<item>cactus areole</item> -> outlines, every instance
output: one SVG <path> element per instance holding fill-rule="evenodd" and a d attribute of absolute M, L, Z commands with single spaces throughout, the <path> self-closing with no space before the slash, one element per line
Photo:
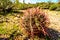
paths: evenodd
<path fill-rule="evenodd" d="M 26 28 L 25 29 L 29 34 L 32 39 L 30 40 L 33 40 L 34 36 L 40 34 L 38 33 L 43 33 L 44 35 L 48 35 L 48 34 L 45 30 L 47 29 L 45 28 L 49 26 L 49 21 L 47 16 L 43 11 L 38 8 L 33 8 L 31 9 L 27 9 L 23 16 L 22 20 L 21 18 L 22 22 L 21 20 L 22 24 L 22 27 Z"/>

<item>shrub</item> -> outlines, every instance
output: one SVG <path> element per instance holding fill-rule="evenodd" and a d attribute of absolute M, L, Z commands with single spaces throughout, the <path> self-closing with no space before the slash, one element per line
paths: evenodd
<path fill-rule="evenodd" d="M 54 5 L 51 5 L 49 9 L 52 10 L 56 10 L 57 9 L 57 5 L 53 4 Z"/>
<path fill-rule="evenodd" d="M 49 9 L 50 4 L 49 6 L 49 4 L 44 4 L 42 8 L 45 9 Z"/>
<path fill-rule="evenodd" d="M 60 11 L 60 4 L 57 4 L 57 8 L 56 11 Z"/>
<path fill-rule="evenodd" d="M 60 8 L 57 8 L 56 11 L 60 11 Z"/>

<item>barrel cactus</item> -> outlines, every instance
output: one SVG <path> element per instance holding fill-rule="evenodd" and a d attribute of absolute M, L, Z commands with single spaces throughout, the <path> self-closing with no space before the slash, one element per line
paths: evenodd
<path fill-rule="evenodd" d="M 45 36 L 49 34 L 45 31 L 46 29 L 46 27 L 48 27 L 50 22 L 49 21 L 47 16 L 43 11 L 38 8 L 30 8 L 32 9 L 27 9 L 23 16 L 20 20 L 20 28 L 22 32 L 22 33 L 26 35 L 26 33 L 28 37 L 32 39 L 31 40 L 35 39 L 34 38 L 34 36 L 39 35 L 41 35 L 41 33 Z"/>

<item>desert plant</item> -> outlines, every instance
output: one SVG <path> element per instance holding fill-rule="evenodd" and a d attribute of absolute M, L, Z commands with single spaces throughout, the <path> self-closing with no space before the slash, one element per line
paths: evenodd
<path fill-rule="evenodd" d="M 52 10 L 56 10 L 57 9 L 57 5 L 53 4 L 54 5 L 51 5 L 49 9 Z"/>
<path fill-rule="evenodd" d="M 57 7 L 56 11 L 60 11 L 60 4 L 56 4 L 57 6 Z"/>
<path fill-rule="evenodd" d="M 60 8 L 57 8 L 56 11 L 60 11 Z"/>
<path fill-rule="evenodd" d="M 42 34 L 46 36 L 47 35 L 48 35 L 46 31 L 45 30 L 46 27 L 48 27 L 49 23 L 48 19 L 44 13 L 42 12 L 37 8 L 31 8 L 33 9 L 28 9 L 25 13 L 21 20 L 22 20 L 20 23 L 20 28 L 21 30 L 24 29 L 25 31 L 22 31 L 24 35 L 24 33 L 26 30 L 26 35 L 27 34 L 29 38 L 31 38 L 31 40 L 33 40 L 35 35 L 38 35 L 42 33 Z M 27 32 L 28 32 L 29 33 L 27 33 Z"/>

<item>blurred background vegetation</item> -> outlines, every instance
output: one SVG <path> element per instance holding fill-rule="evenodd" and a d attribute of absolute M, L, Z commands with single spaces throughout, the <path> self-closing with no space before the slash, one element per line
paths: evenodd
<path fill-rule="evenodd" d="M 6 12 L 7 11 L 8 12 L 12 10 L 18 10 L 30 8 L 34 7 L 38 7 L 39 5 L 39 7 L 44 9 L 55 10 L 59 11 L 60 9 L 60 1 L 59 1 L 55 3 L 56 2 L 51 2 L 51 0 L 50 0 L 47 2 L 42 2 L 34 4 L 28 3 L 27 5 L 24 1 L 24 0 L 23 1 L 23 3 L 20 3 L 19 0 L 15 0 L 13 3 L 11 0 L 0 0 L 0 11 L 5 11 Z"/>

